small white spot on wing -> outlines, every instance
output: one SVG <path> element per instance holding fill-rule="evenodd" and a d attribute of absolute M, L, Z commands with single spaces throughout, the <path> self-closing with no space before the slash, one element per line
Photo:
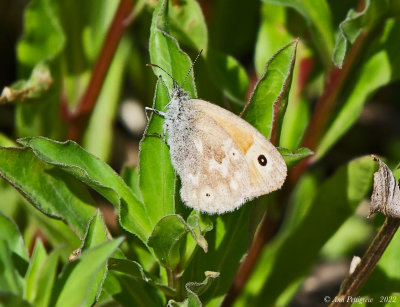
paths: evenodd
<path fill-rule="evenodd" d="M 199 184 L 199 175 L 195 175 L 190 173 L 189 172 L 188 177 L 192 184 L 197 185 Z"/>
<path fill-rule="evenodd" d="M 237 190 L 239 186 L 237 181 L 235 179 L 231 179 L 229 185 L 230 183 L 230 188 L 235 191 Z"/>
<path fill-rule="evenodd" d="M 210 159 L 209 162 L 209 171 L 216 170 L 225 178 L 228 176 L 229 169 L 228 166 L 229 162 L 228 159 L 223 159 L 221 163 L 219 163 L 214 159 Z"/>
<path fill-rule="evenodd" d="M 194 140 L 194 144 L 197 150 L 200 154 L 203 154 L 203 143 L 200 141 L 202 140 L 196 139 Z"/>

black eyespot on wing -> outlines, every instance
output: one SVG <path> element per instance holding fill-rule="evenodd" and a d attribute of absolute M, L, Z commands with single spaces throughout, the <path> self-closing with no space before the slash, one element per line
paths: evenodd
<path fill-rule="evenodd" d="M 206 193 L 206 196 L 208 197 L 212 196 L 208 193 Z"/>
<path fill-rule="evenodd" d="M 259 155 L 258 157 L 258 161 L 261 166 L 266 166 L 267 164 L 267 158 L 263 155 Z"/>

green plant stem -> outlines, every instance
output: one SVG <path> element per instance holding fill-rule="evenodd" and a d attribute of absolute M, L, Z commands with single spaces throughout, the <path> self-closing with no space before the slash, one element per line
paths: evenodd
<path fill-rule="evenodd" d="M 379 232 L 375 237 L 364 255 L 352 274 L 349 275 L 342 283 L 340 290 L 335 299 L 330 305 L 330 307 L 342 306 L 350 306 L 353 302 L 347 298 L 357 296 L 362 287 L 376 266 L 377 263 L 383 254 L 387 247 L 400 225 L 400 219 L 387 217 Z"/>
<path fill-rule="evenodd" d="M 105 39 L 100 53 L 92 72 L 91 78 L 84 94 L 76 109 L 73 113 L 68 113 L 68 108 L 62 100 L 62 107 L 69 123 L 68 138 L 72 140 L 79 141 L 81 138 L 97 99 L 111 63 L 123 33 L 128 24 L 126 21 L 131 13 L 133 5 L 133 0 L 121 0 Z"/>
<path fill-rule="evenodd" d="M 176 290 L 176 291 L 177 296 L 172 298 L 174 299 L 181 300 L 183 299 L 183 295 L 182 290 L 183 289 L 182 284 L 181 274 L 179 274 L 177 269 L 174 270 L 166 268 L 167 274 L 168 286 Z"/>

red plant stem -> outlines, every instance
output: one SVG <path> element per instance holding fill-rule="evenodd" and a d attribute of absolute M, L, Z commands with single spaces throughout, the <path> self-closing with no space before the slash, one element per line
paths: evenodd
<path fill-rule="evenodd" d="M 329 75 L 322 94 L 318 100 L 309 124 L 305 133 L 301 146 L 306 147 L 314 151 L 320 141 L 327 124 L 330 118 L 338 97 L 356 60 L 357 60 L 365 41 L 366 33 L 361 33 L 347 56 L 342 69 L 337 67 L 333 67 Z M 295 184 L 300 177 L 312 162 L 312 156 L 303 160 L 290 171 L 289 179 L 292 184 Z"/>
<path fill-rule="evenodd" d="M 88 86 L 76 109 L 68 115 L 69 125 L 68 138 L 72 140 L 79 141 L 86 126 L 92 111 L 94 107 L 106 76 L 112 60 L 124 31 L 128 24 L 126 21 L 131 13 L 133 5 L 133 0 L 121 0 L 107 34 L 98 58 L 93 70 Z"/>

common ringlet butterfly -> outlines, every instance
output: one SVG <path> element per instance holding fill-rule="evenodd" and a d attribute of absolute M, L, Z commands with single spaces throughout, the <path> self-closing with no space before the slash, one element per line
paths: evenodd
<path fill-rule="evenodd" d="M 167 138 L 172 164 L 181 179 L 182 186 L 180 192 L 181 198 L 186 205 L 199 211 L 214 214 L 220 214 L 234 210 L 253 198 L 272 192 L 280 188 L 284 182 L 287 174 L 287 167 L 282 157 L 276 148 L 254 127 L 238 116 L 225 109 L 206 101 L 199 99 L 191 99 L 188 93 L 183 89 L 183 85 L 179 86 L 175 79 L 159 66 L 154 64 L 148 64 L 162 70 L 173 79 L 173 88 L 169 95 L 170 99 L 165 113 L 156 109 L 145 108 L 164 118 L 163 130 Z"/>

